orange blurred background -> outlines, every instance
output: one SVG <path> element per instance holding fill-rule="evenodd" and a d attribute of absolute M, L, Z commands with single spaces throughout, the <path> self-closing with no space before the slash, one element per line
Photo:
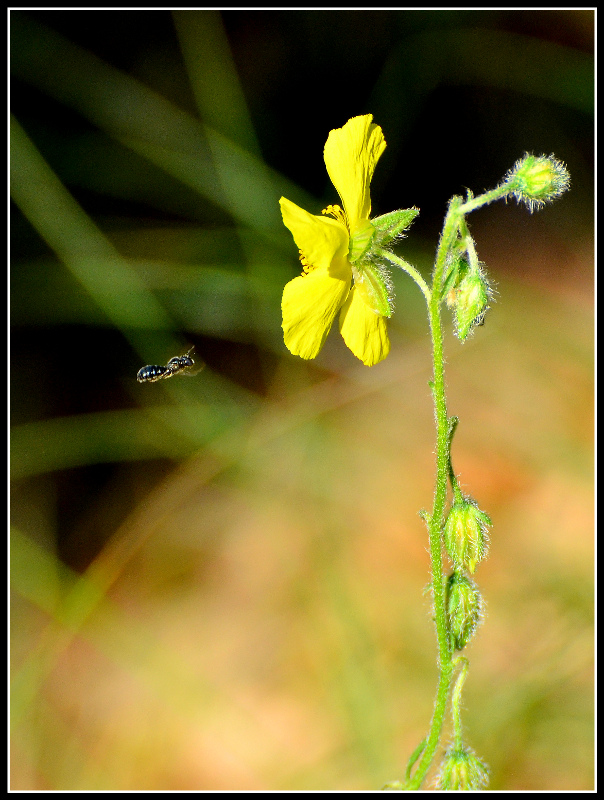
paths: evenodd
<path fill-rule="evenodd" d="M 445 312 L 449 412 L 460 417 L 452 459 L 463 486 L 493 519 L 490 556 L 475 573 L 486 603 L 485 621 L 469 648 L 463 717 L 468 742 L 491 767 L 491 790 L 587 790 L 593 788 L 593 11 L 503 12 L 11 12 L 11 188 L 14 201 L 11 220 L 11 789 L 23 790 L 370 790 L 403 777 L 407 759 L 428 729 L 437 677 L 435 635 L 430 617 L 428 541 L 418 510 L 432 505 L 435 436 L 430 391 L 430 344 L 423 297 L 405 274 L 395 274 L 396 312 L 389 325 L 393 349 L 385 362 L 369 370 L 355 360 L 334 330 L 315 362 L 290 357 L 281 338 L 280 296 L 284 284 L 298 272 L 295 245 L 279 221 L 278 200 L 282 193 L 314 213 L 336 199 L 321 158 L 327 133 L 358 113 L 373 113 L 389 144 L 372 186 L 374 214 L 417 204 L 422 212 L 398 251 L 428 278 L 447 202 L 451 194 L 493 187 L 524 152 L 553 153 L 570 168 L 571 192 L 537 215 L 509 203 L 482 209 L 469 220 L 479 255 L 498 291 L 485 323 L 462 347 Z M 193 344 L 205 368 L 195 377 L 138 385 L 137 369 L 185 352 Z"/>

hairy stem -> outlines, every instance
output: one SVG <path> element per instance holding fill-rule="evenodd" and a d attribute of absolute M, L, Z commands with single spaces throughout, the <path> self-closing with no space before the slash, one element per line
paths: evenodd
<path fill-rule="evenodd" d="M 437 636 L 439 677 L 431 724 L 427 737 L 416 750 L 408 768 L 408 774 L 421 751 L 421 757 L 412 777 L 408 777 L 404 789 L 419 790 L 427 774 L 439 744 L 456 663 L 449 634 L 446 610 L 446 580 L 443 569 L 442 538 L 449 480 L 456 500 L 460 503 L 462 496 L 451 462 L 451 443 L 458 421 L 456 417 L 449 418 L 446 403 L 442 325 L 440 312 L 448 258 L 459 236 L 467 240 L 467 246 L 477 260 L 465 219 L 468 213 L 508 194 L 511 189 L 504 184 L 495 189 L 465 202 L 458 196 L 451 198 L 437 251 L 431 288 L 427 285 L 415 268 L 384 250 L 381 255 L 408 272 L 421 289 L 427 304 L 432 343 L 433 365 L 433 378 L 431 386 L 433 396 L 436 428 L 436 479 L 432 513 L 421 513 L 428 526 L 435 624 Z M 457 682 L 456 733 L 460 736 L 459 697 L 467 669 L 466 661 Z"/>
<path fill-rule="evenodd" d="M 452 198 L 438 249 L 428 310 L 433 352 L 433 374 L 432 389 L 436 426 L 436 484 L 432 512 L 426 519 L 429 535 L 434 610 L 438 647 L 439 679 L 432 720 L 424 751 L 413 776 L 405 787 L 412 790 L 420 788 L 432 761 L 440 739 L 453 672 L 452 651 L 448 634 L 445 601 L 445 578 L 443 572 L 442 545 L 441 540 L 444 521 L 450 463 L 450 443 L 455 425 L 449 419 L 447 411 L 444 376 L 444 364 L 442 326 L 440 314 L 441 302 L 440 294 L 443 280 L 447 254 L 457 235 L 459 217 L 456 212 L 462 198 Z"/>

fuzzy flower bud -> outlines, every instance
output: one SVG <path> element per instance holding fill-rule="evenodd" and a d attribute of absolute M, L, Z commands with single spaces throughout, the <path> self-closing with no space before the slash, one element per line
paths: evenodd
<path fill-rule="evenodd" d="M 548 157 L 526 154 L 523 158 L 517 161 L 513 168 L 506 176 L 506 180 L 518 202 L 524 202 L 531 212 L 535 209 L 539 210 L 546 202 L 552 201 L 561 195 L 570 187 L 570 176 L 564 164 L 552 155 Z"/>
<path fill-rule="evenodd" d="M 476 503 L 471 499 L 466 497 L 461 503 L 454 503 L 447 517 L 444 528 L 444 543 L 448 554 L 456 569 L 466 568 L 473 574 L 475 570 L 477 563 L 485 557 L 488 550 L 488 541 L 487 528 L 493 524 L 487 514 L 479 509 Z"/>
<path fill-rule="evenodd" d="M 456 335 L 463 342 L 474 327 L 482 323 L 487 310 L 490 294 L 490 287 L 482 272 L 468 272 L 461 280 L 457 287 L 451 290 L 447 298 L 447 304 L 454 309 L 456 325 Z"/>
<path fill-rule="evenodd" d="M 436 781 L 435 789 L 444 791 L 467 790 L 480 790 L 486 788 L 488 784 L 489 770 L 486 764 L 480 760 L 471 748 L 465 747 L 458 749 L 453 747 L 446 750 Z"/>
<path fill-rule="evenodd" d="M 447 586 L 446 606 L 452 642 L 456 650 L 462 650 L 472 637 L 480 621 L 482 604 L 480 592 L 474 582 L 459 572 L 454 572 L 448 577 Z"/>

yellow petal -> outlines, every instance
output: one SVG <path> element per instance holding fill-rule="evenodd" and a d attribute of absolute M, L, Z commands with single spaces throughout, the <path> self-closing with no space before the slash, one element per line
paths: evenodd
<path fill-rule="evenodd" d="M 284 224 L 291 232 L 296 244 L 312 267 L 326 269 L 335 277 L 344 277 L 338 272 L 348 252 L 349 242 L 348 231 L 344 225 L 340 222 L 325 216 L 314 216 L 282 196 L 280 203 Z"/>
<path fill-rule="evenodd" d="M 282 303 L 284 341 L 290 352 L 305 359 L 310 359 L 317 356 L 323 345 L 337 313 L 346 299 L 350 289 L 351 271 L 348 265 L 348 274 L 341 277 L 332 277 L 326 269 L 315 269 L 307 275 L 294 278 L 284 288 Z"/>
<path fill-rule="evenodd" d="M 385 358 L 390 350 L 390 342 L 387 331 L 386 318 L 374 312 L 364 301 L 355 286 L 349 294 L 340 314 L 339 324 L 341 333 L 347 346 L 366 366 L 373 366 Z"/>
<path fill-rule="evenodd" d="M 359 221 L 368 219 L 371 207 L 369 187 L 375 167 L 386 146 L 381 128 L 372 122 L 372 114 L 352 118 L 342 128 L 333 130 L 329 134 L 324 151 L 324 158 L 328 173 L 340 196 L 349 221 L 351 235 L 353 234 Z"/>

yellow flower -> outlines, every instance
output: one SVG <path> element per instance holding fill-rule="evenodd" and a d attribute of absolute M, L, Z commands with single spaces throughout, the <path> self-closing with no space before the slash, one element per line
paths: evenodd
<path fill-rule="evenodd" d="M 385 358 L 391 348 L 385 321 L 392 314 L 386 279 L 378 267 L 363 259 L 363 255 L 370 247 L 375 231 L 369 220 L 371 205 L 369 189 L 375 166 L 386 146 L 381 128 L 372 123 L 372 114 L 352 118 L 342 128 L 330 131 L 324 150 L 324 158 L 328 173 L 340 197 L 343 208 L 330 206 L 322 212 L 325 216 L 314 216 L 282 196 L 280 203 L 284 224 L 290 230 L 299 249 L 304 274 L 291 280 L 284 288 L 282 303 L 284 340 L 291 353 L 310 360 L 319 354 L 338 312 L 340 332 L 347 346 L 365 365 L 372 366 Z"/>

